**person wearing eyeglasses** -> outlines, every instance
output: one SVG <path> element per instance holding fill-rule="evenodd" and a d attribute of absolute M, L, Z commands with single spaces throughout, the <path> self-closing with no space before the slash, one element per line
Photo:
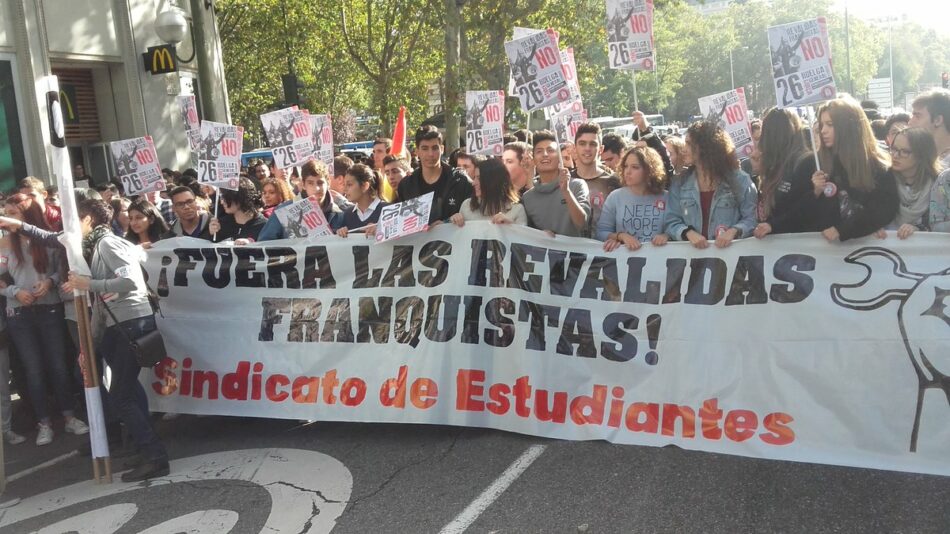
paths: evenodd
<path fill-rule="evenodd" d="M 931 190 L 938 173 L 937 150 L 933 136 L 924 128 L 908 128 L 900 131 L 895 135 L 889 151 L 892 160 L 891 173 L 896 184 L 898 197 L 900 202 L 896 217 L 885 229 L 890 230 L 897 230 L 897 236 L 904 240 L 918 230 L 929 231 L 929 215 Z"/>
<path fill-rule="evenodd" d="M 210 214 L 199 210 L 194 191 L 186 186 L 180 186 L 173 189 L 170 193 L 173 209 L 178 220 L 172 226 L 170 230 L 163 238 L 165 239 L 177 237 L 193 237 L 208 240 L 213 240 L 209 228 Z"/>

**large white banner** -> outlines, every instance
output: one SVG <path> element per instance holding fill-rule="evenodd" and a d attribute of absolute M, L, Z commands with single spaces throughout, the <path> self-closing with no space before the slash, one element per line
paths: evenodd
<path fill-rule="evenodd" d="M 770 27 L 768 33 L 774 85 L 778 107 L 783 108 L 809 105 L 834 98 L 836 94 L 829 37 L 825 18 L 820 18 Z"/>
<path fill-rule="evenodd" d="M 548 235 L 525 227 L 474 222 L 459 229 L 449 224 L 385 244 L 332 236 L 315 241 L 276 241 L 234 248 L 188 238 L 158 242 L 149 252 L 147 272 L 159 295 L 164 316 L 158 319 L 170 356 L 143 377 L 156 411 L 344 421 L 444 424 L 493 428 L 547 437 L 684 448 L 756 457 L 950 475 L 950 407 L 945 393 L 950 353 L 950 235 L 920 233 L 907 240 L 873 238 L 832 245 L 816 234 L 740 240 L 725 250 L 698 250 L 685 243 L 603 253 L 601 242 Z"/>

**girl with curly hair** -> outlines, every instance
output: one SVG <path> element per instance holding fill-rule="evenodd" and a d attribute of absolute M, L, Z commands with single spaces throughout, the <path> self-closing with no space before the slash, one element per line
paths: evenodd
<path fill-rule="evenodd" d="M 708 240 L 714 240 L 718 248 L 728 247 L 733 240 L 751 235 L 756 223 L 756 209 L 757 191 L 748 174 L 740 170 L 735 149 L 730 137 L 718 124 L 703 121 L 694 123 L 687 129 L 686 142 L 689 170 L 672 184 L 669 193 L 669 203 L 665 231 L 670 239 L 688 241 L 696 248 L 703 249 L 708 246 Z"/>
<path fill-rule="evenodd" d="M 667 208 L 668 196 L 665 190 L 666 177 L 662 157 L 650 147 L 636 147 L 625 152 L 620 161 L 620 169 L 624 186 L 611 192 L 604 203 L 601 216 L 597 225 L 596 237 L 604 242 L 604 250 L 610 252 L 623 245 L 632 251 L 641 248 L 643 242 L 651 242 L 658 247 L 667 243 L 668 237 L 663 231 L 663 224 Z"/>

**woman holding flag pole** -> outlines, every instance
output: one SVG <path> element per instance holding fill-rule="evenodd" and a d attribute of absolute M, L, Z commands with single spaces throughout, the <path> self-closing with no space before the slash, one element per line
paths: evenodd
<path fill-rule="evenodd" d="M 138 378 L 141 369 L 134 353 L 131 341 L 138 339 L 157 328 L 140 263 L 141 249 L 112 233 L 110 227 L 111 211 L 105 203 L 99 200 L 90 199 L 82 202 L 77 209 L 81 227 L 83 253 L 90 265 L 91 276 L 83 276 L 71 271 L 68 281 L 62 285 L 64 291 L 90 291 L 98 297 L 93 300 L 93 321 L 96 349 L 111 369 L 112 377 L 109 392 L 122 420 L 140 451 L 140 463 L 121 477 L 123 482 L 134 482 L 167 475 L 169 471 L 168 455 L 151 423 L 146 393 Z"/>
<path fill-rule="evenodd" d="M 813 194 L 817 201 L 813 216 L 824 237 L 831 242 L 840 241 L 867 236 L 885 227 L 893 220 L 898 210 L 898 195 L 895 182 L 888 174 L 890 159 L 877 143 L 865 114 L 856 100 L 847 94 L 821 105 L 818 115 L 818 131 L 820 143 L 817 153 L 820 168 L 812 176 Z"/>

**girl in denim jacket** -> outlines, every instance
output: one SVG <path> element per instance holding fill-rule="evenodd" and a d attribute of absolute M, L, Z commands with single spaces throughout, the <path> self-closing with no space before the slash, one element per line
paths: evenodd
<path fill-rule="evenodd" d="M 756 211 L 757 191 L 748 174 L 741 171 L 734 147 L 728 134 L 717 124 L 705 121 L 692 124 L 686 133 L 686 150 L 691 169 L 672 184 L 669 193 L 669 203 L 665 231 L 672 240 L 690 241 L 696 248 L 703 249 L 708 246 L 708 240 L 715 240 L 716 247 L 723 248 L 728 247 L 734 239 L 750 236 L 756 224 Z"/>

